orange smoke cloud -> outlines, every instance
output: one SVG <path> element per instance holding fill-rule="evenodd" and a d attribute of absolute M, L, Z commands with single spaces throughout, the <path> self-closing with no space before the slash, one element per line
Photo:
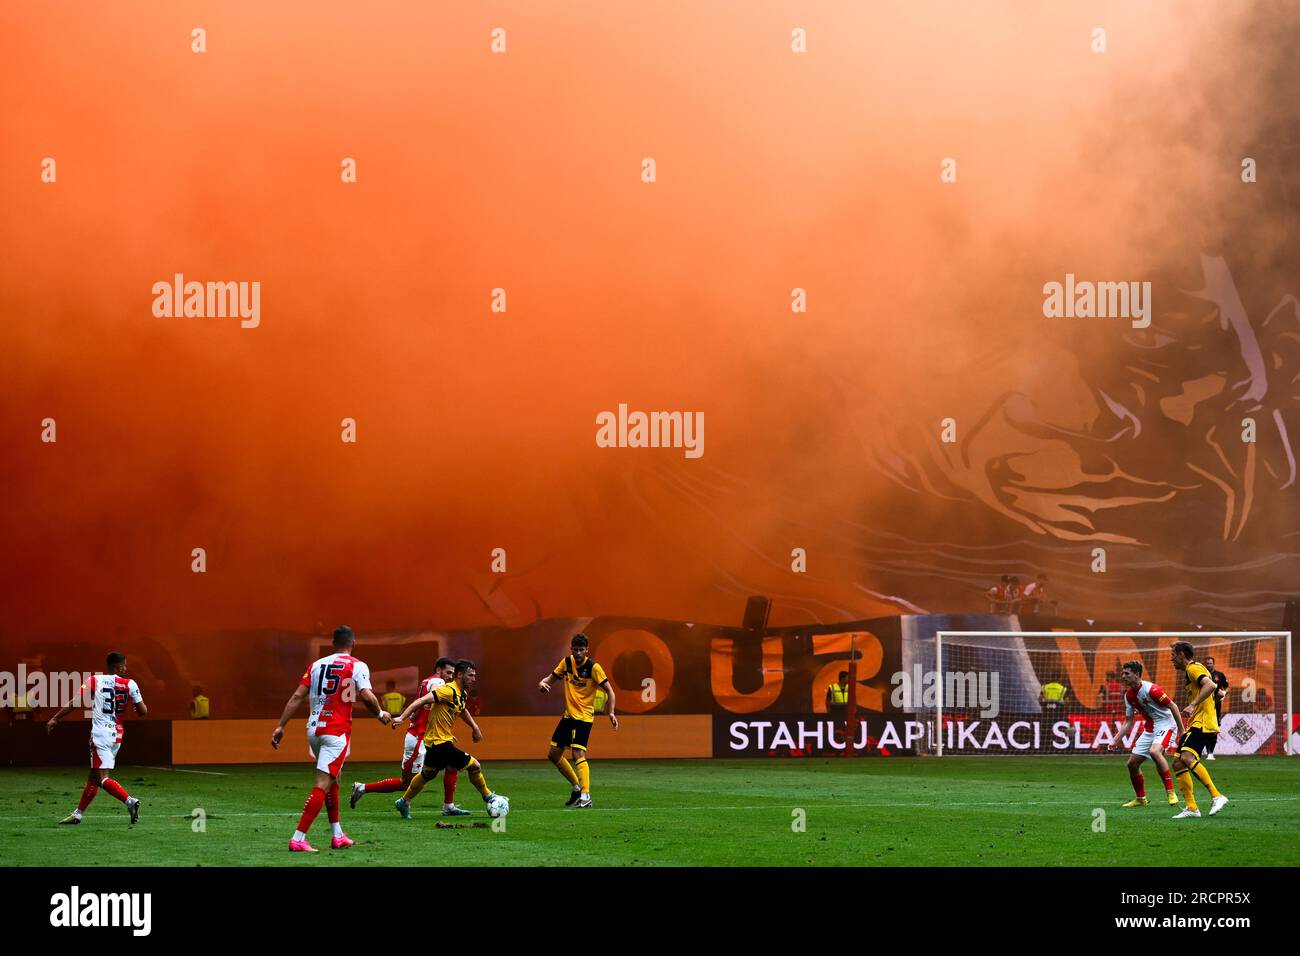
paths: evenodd
<path fill-rule="evenodd" d="M 1203 65 L 1208 44 L 1231 63 L 1243 56 L 1237 8 L 1008 3 L 740 7 L 720 1 L 647 10 L 591 2 L 574 5 L 497 4 L 491 12 L 325 3 L 304 12 L 239 2 L 201 10 L 83 3 L 0 13 L 11 52 L 4 63 L 6 148 L 0 168 L 10 247 L 0 266 L 6 382 L 0 424 L 7 439 L 4 599 L 12 634 L 310 625 L 346 620 L 359 627 L 519 623 L 542 615 L 630 613 L 732 624 L 750 593 L 773 594 L 781 622 L 893 613 L 906 584 L 882 580 L 868 547 L 873 517 L 915 505 L 877 465 L 887 430 L 975 411 L 1009 386 L 1053 388 L 1070 335 L 1046 327 L 1038 288 L 1070 271 L 1127 279 L 1186 260 L 1188 235 L 1166 229 L 1219 202 L 1212 170 L 1242 131 L 1197 97 L 1221 76 Z M 707 451 L 598 449 L 595 415 L 625 402 L 632 409 L 704 412 Z M 261 282 L 262 322 L 153 317 L 151 286 L 180 272 L 189 280 Z M 931 508 L 914 514 L 919 537 L 957 522 L 977 536 L 999 520 L 984 510 L 953 516 Z M 942 158 L 958 160 L 958 183 L 939 182 Z M 790 313 L 793 288 L 808 289 L 808 313 Z M 491 28 L 507 30 L 507 54 L 490 52 Z M 490 573 L 491 549 L 506 549 L 508 573 Z M 791 573 L 791 549 L 807 549 L 808 573 Z M 1095 26 L 1107 28 L 1108 53 L 1089 50 Z M 808 53 L 790 52 L 793 28 L 807 29 Z M 492 289 L 506 289 L 508 313 L 489 311 Z M 339 181 L 344 157 L 357 159 L 357 183 Z M 207 573 L 191 573 L 191 549 L 206 549 Z M 39 441 L 44 418 L 57 420 L 57 444 Z M 193 27 L 206 29 L 207 53 L 190 52 Z M 45 156 L 57 160 L 57 183 L 39 180 Z M 642 158 L 656 159 L 657 182 L 640 181 Z M 357 421 L 357 443 L 340 441 L 342 419 Z"/>

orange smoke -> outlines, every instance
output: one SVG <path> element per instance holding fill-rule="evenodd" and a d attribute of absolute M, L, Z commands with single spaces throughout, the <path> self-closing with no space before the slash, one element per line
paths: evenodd
<path fill-rule="evenodd" d="M 3 405 L 7 636 L 349 623 L 361 628 L 519 623 L 541 616 L 625 613 L 735 624 L 750 592 L 776 596 L 774 623 L 870 616 L 899 609 L 862 546 L 872 511 L 907 509 L 909 500 L 872 463 L 879 433 L 911 416 L 924 428 L 981 405 L 1016 377 L 1050 387 L 1055 367 L 1037 289 L 1068 271 L 1134 279 L 1187 251 L 1183 224 L 1216 198 L 1208 178 L 1231 131 L 1196 94 L 1219 76 L 1199 67 L 1211 42 L 1220 61 L 1246 56 L 1230 29 L 1248 15 L 1213 4 L 1164 6 L 922 3 L 739 6 L 722 1 L 657 8 L 497 3 L 490 12 L 441 9 L 423 3 L 313 4 L 310 13 L 243 1 L 199 10 L 83 2 L 3 10 L 6 148 L 0 166 L 9 250 L 0 262 L 1 348 L 7 358 Z M 598 449 L 594 416 L 623 402 L 633 409 L 703 411 L 707 451 Z M 179 273 L 198 281 L 260 281 L 261 326 L 242 330 L 234 319 L 154 318 L 150 287 Z M 920 535 L 959 522 L 977 534 L 992 518 L 917 512 Z M 1171 147 L 1160 131 L 1197 129 L 1201 148 Z M 1108 53 L 1090 51 L 1090 30 L 1107 28 Z M 958 160 L 958 183 L 939 182 L 944 157 Z M 508 53 L 490 53 L 491 28 L 505 28 Z M 793 288 L 808 290 L 808 313 L 790 313 Z M 808 53 L 790 52 L 793 28 L 807 30 Z M 356 158 L 358 182 L 339 181 L 343 158 Z M 491 573 L 492 548 L 506 549 L 507 574 Z M 191 573 L 191 549 L 206 549 L 207 573 Z M 191 53 L 192 28 L 206 29 L 207 53 Z M 506 289 L 508 313 L 489 311 L 494 288 Z M 657 183 L 640 181 L 642 158 L 656 159 Z M 39 441 L 44 418 L 57 421 L 57 444 Z M 57 183 L 40 181 L 42 158 L 57 161 Z M 997 377 L 958 375 L 986 358 Z M 342 419 L 357 421 L 357 443 L 340 441 Z M 791 572 L 793 548 L 807 550 L 807 573 Z"/>

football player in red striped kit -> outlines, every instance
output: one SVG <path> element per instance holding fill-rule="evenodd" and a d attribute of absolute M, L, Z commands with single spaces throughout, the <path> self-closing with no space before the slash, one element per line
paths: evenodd
<path fill-rule="evenodd" d="M 307 841 L 307 832 L 324 804 L 332 829 L 331 849 L 345 849 L 354 843 L 342 830 L 339 815 L 338 777 L 350 750 L 353 702 L 357 697 L 386 726 L 392 718 L 380 705 L 371 688 L 370 672 L 367 665 L 352 655 L 356 637 L 350 627 L 342 626 L 333 631 L 334 653 L 315 661 L 301 677 L 299 685 L 290 698 L 272 735 L 272 746 L 277 749 L 285 733 L 285 726 L 305 698 L 310 698 L 310 712 L 307 722 L 307 738 L 310 751 L 317 762 L 314 785 L 305 803 L 298 827 L 288 844 L 292 852 L 317 852 Z"/>
<path fill-rule="evenodd" d="M 1122 804 L 1123 809 L 1148 805 L 1141 765 L 1148 755 L 1156 765 L 1164 785 L 1169 806 L 1178 806 L 1171 770 L 1163 753 L 1184 735 L 1182 717 L 1176 705 L 1158 685 L 1142 679 L 1143 666 L 1138 660 L 1123 663 L 1120 679 L 1125 688 L 1123 699 L 1126 713 L 1126 720 L 1117 736 L 1117 742 L 1110 745 L 1108 749 L 1113 752 L 1119 748 L 1119 741 L 1126 737 L 1135 720 L 1144 719 L 1146 729 L 1137 740 L 1127 764 L 1136 798 Z"/>
<path fill-rule="evenodd" d="M 47 732 L 52 732 L 59 721 L 78 706 L 88 706 L 91 714 L 90 739 L 91 768 L 78 807 L 60 823 L 73 825 L 81 823 L 83 814 L 100 789 L 105 790 L 125 805 L 130 815 L 130 823 L 133 827 L 139 819 L 140 800 L 129 795 L 109 774 L 114 769 L 124 733 L 123 717 L 128 699 L 132 702 L 137 716 L 146 717 L 147 710 L 136 682 L 126 677 L 126 655 L 113 651 L 106 657 L 106 673 L 91 676 L 80 688 L 79 699 L 58 711 L 47 723 Z"/>

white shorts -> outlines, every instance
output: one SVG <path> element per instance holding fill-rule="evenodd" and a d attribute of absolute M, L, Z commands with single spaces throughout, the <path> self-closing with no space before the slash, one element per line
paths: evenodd
<path fill-rule="evenodd" d="M 316 768 L 337 778 L 350 751 L 350 735 L 317 735 L 309 734 L 307 738 L 310 752 L 316 759 Z"/>
<path fill-rule="evenodd" d="M 423 735 L 417 736 L 408 732 L 404 736 L 404 747 L 402 769 L 404 773 L 420 774 L 423 766 L 425 749 L 423 739 Z"/>
<path fill-rule="evenodd" d="M 91 768 L 110 770 L 115 767 L 116 757 L 121 745 L 115 731 L 111 729 L 103 732 L 91 731 L 90 744 Z"/>
<path fill-rule="evenodd" d="M 1148 757 L 1153 747 L 1158 748 L 1161 753 L 1167 750 L 1172 743 L 1177 729 L 1175 723 L 1148 729 L 1140 735 L 1134 746 L 1132 753 L 1144 758 Z"/>

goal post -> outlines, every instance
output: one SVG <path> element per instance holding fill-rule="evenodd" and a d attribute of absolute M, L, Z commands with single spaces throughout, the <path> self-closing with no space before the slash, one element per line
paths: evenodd
<path fill-rule="evenodd" d="M 914 711 L 925 722 L 927 749 L 935 755 L 974 754 L 1083 754 L 1104 752 L 1110 742 L 1129 747 L 1143 728 L 1138 720 L 1123 741 L 1117 737 L 1126 717 L 1119 671 L 1131 660 L 1142 664 L 1142 677 L 1160 686 L 1181 708 L 1187 703 L 1184 676 L 1173 664 L 1170 645 L 1181 640 L 1192 644 L 1197 662 L 1212 660 L 1227 681 L 1223 693 L 1218 693 L 1220 727 L 1216 755 L 1293 754 L 1292 634 L 1288 631 L 980 631 L 936 630 L 932 655 L 921 653 L 915 660 L 930 659 L 933 672 L 917 676 L 925 690 Z"/>

